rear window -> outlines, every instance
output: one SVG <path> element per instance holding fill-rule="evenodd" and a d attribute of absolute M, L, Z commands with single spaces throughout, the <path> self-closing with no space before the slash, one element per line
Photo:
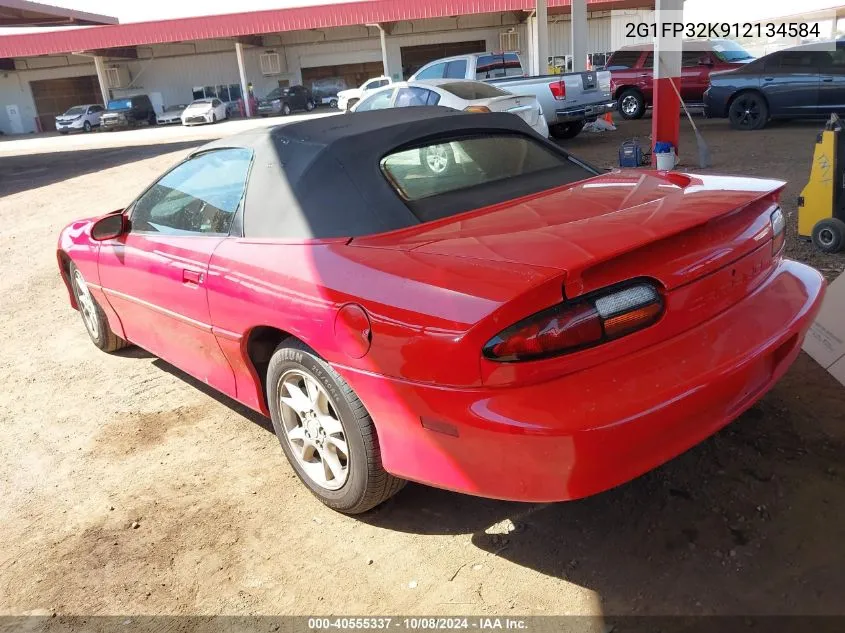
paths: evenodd
<path fill-rule="evenodd" d="M 635 66 L 641 55 L 642 51 L 638 50 L 631 50 L 627 51 L 618 51 L 612 54 L 607 63 L 607 70 L 619 70 L 631 68 Z"/>
<path fill-rule="evenodd" d="M 478 82 L 457 82 L 453 83 L 440 84 L 439 88 L 449 92 L 459 98 L 466 100 L 474 100 L 492 98 L 507 95 L 507 92 L 489 84 Z"/>
<path fill-rule="evenodd" d="M 522 68 L 518 55 L 514 53 L 498 53 L 496 54 L 487 54 L 478 56 L 476 63 L 476 78 L 481 80 L 495 78 L 518 76 L 522 76 L 523 73 Z"/>
<path fill-rule="evenodd" d="M 108 109 L 127 109 L 132 107 L 132 99 L 117 99 L 109 101 L 108 105 Z"/>
<path fill-rule="evenodd" d="M 593 172 L 565 154 L 558 154 L 532 138 L 516 134 L 465 137 L 397 151 L 381 159 L 382 172 L 398 194 L 421 221 L 429 221 L 450 216 L 467 209 L 512 199 L 594 176 Z"/>

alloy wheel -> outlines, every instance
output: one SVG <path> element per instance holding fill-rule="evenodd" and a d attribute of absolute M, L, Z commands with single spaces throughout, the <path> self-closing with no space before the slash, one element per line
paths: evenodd
<path fill-rule="evenodd" d="M 632 116 L 636 114 L 639 108 L 639 103 L 637 98 L 633 95 L 628 94 L 622 100 L 620 107 L 623 113 L 629 116 Z"/>
<path fill-rule="evenodd" d="M 77 292 L 77 296 L 79 307 L 82 313 L 83 320 L 92 338 L 96 339 L 99 338 L 99 328 L 95 303 L 81 273 L 77 270 L 74 274 L 74 278 L 73 282 Z"/>
<path fill-rule="evenodd" d="M 337 409 L 328 394 L 315 378 L 302 371 L 291 368 L 280 377 L 278 394 L 283 420 L 286 440 L 295 458 L 308 478 L 315 484 L 328 490 L 339 490 L 346 482 L 349 475 L 349 450 L 344 429 L 337 413 Z"/>
<path fill-rule="evenodd" d="M 433 173 L 442 173 L 447 169 L 449 162 L 448 152 L 446 146 L 442 145 L 437 145 L 427 148 L 425 159 L 428 167 Z"/>
<path fill-rule="evenodd" d="M 761 111 L 760 104 L 756 98 L 752 97 L 744 97 L 740 96 L 732 106 L 732 114 L 736 125 L 744 129 L 752 129 L 756 127 L 761 115 Z"/>

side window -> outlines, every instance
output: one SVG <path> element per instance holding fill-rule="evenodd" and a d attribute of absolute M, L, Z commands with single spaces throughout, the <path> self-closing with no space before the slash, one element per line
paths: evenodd
<path fill-rule="evenodd" d="M 642 51 L 640 50 L 629 50 L 625 51 L 618 51 L 612 54 L 610 58 L 607 62 L 607 70 L 623 70 L 635 67 L 641 55 Z M 647 60 L 648 64 L 650 64 L 651 56 Z"/>
<path fill-rule="evenodd" d="M 389 80 L 385 79 L 382 79 L 377 82 L 375 87 L 381 87 L 385 86 L 389 84 Z"/>
<path fill-rule="evenodd" d="M 431 90 L 417 87 L 406 87 L 398 90 L 394 106 L 397 107 L 408 107 L 432 105 L 436 105 L 440 99 L 440 95 Z"/>
<path fill-rule="evenodd" d="M 523 70 L 519 56 L 515 53 L 508 53 L 503 56 L 505 76 L 511 77 L 512 76 L 520 76 L 523 74 Z"/>
<path fill-rule="evenodd" d="M 646 56 L 643 62 L 642 68 L 652 70 L 654 65 L 654 57 L 653 52 L 649 52 Z"/>
<path fill-rule="evenodd" d="M 467 61 L 466 59 L 452 61 L 447 63 L 444 78 L 456 78 L 461 79 L 466 78 L 467 68 Z"/>
<path fill-rule="evenodd" d="M 215 107 L 215 108 L 220 106 L 221 105 L 221 101 L 218 99 L 214 99 L 212 102 L 212 106 Z"/>
<path fill-rule="evenodd" d="M 443 78 L 446 66 L 446 63 L 439 63 L 441 64 L 436 64 L 425 69 L 416 75 L 416 79 L 432 79 Z"/>
<path fill-rule="evenodd" d="M 701 58 L 707 55 L 704 51 L 684 51 L 682 54 L 682 67 L 697 67 Z"/>
<path fill-rule="evenodd" d="M 501 58 L 490 55 L 482 55 L 477 58 L 476 69 L 476 79 L 488 79 L 500 76 L 495 72 L 502 67 Z"/>
<path fill-rule="evenodd" d="M 838 46 L 835 51 L 830 51 L 829 54 L 831 59 L 828 66 L 824 70 L 832 74 L 845 74 L 845 47 Z"/>
<path fill-rule="evenodd" d="M 764 69 L 767 71 L 776 71 L 780 69 L 781 65 L 781 59 L 783 55 L 782 53 L 776 53 L 768 56 L 765 60 Z"/>
<path fill-rule="evenodd" d="M 385 89 L 369 96 L 360 102 L 355 109 L 355 112 L 359 112 L 389 108 L 391 97 L 394 91 L 391 89 Z"/>
<path fill-rule="evenodd" d="M 774 69 L 784 73 L 796 73 L 819 72 L 820 60 L 814 51 L 786 51 L 779 54 L 779 64 L 776 66 L 770 66 L 768 59 L 765 67 L 768 71 Z"/>
<path fill-rule="evenodd" d="M 184 162 L 169 172 L 149 189 L 135 203 L 131 216 L 132 232 L 151 232 L 169 235 L 227 235 L 234 215 L 241 202 L 252 157 L 251 150 L 239 148 L 215 150 L 201 154 Z"/>

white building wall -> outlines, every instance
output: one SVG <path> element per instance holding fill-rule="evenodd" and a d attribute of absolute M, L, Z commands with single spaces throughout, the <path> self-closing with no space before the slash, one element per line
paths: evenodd
<path fill-rule="evenodd" d="M 282 80 L 301 84 L 301 68 L 381 60 L 379 33 L 376 28 L 357 26 L 320 30 L 299 31 L 264 37 L 264 47 L 245 46 L 246 81 L 253 83 L 256 96 L 264 96 Z M 192 87 L 197 86 L 240 83 L 233 41 L 210 40 L 197 42 L 138 47 L 139 60 L 110 59 L 106 63 L 128 67 L 131 83 L 128 88 L 113 91 L 115 97 L 141 93 L 160 93 L 164 106 L 192 100 Z M 528 41 L 526 25 L 518 22 L 512 13 L 398 22 L 387 38 L 389 75 L 401 80 L 401 47 L 450 42 L 485 40 L 488 51 L 500 49 L 500 34 L 514 28 L 519 35 L 521 51 L 527 52 Z M 5 106 L 13 103 L 19 107 L 25 130 L 34 132 L 36 112 L 28 83 L 33 80 L 96 74 L 90 58 L 69 55 L 63 56 L 29 58 L 19 64 L 20 71 L 0 73 L 0 130 L 10 133 Z M 611 20 L 609 12 L 593 12 L 588 17 L 589 30 L 588 53 L 610 52 L 619 45 L 612 27 L 624 20 Z M 552 16 L 549 23 L 549 53 L 556 57 L 570 54 L 570 22 L 568 16 Z M 281 75 L 265 76 L 261 75 L 259 57 L 266 50 L 280 54 Z M 652 12 L 647 10 L 631 10 L 631 18 L 651 19 Z M 33 66 L 56 66 L 32 70 Z"/>

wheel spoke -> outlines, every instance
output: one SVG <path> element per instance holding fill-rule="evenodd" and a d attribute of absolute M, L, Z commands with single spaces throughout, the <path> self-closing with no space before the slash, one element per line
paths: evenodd
<path fill-rule="evenodd" d="M 306 377 L 305 382 L 306 391 L 308 399 L 310 402 L 313 409 L 316 409 L 316 404 L 319 398 L 320 394 L 320 390 L 316 382 Z"/>
<path fill-rule="evenodd" d="M 327 435 L 343 434 L 344 430 L 340 421 L 333 417 L 328 415 L 318 415 L 318 420 Z"/>
<path fill-rule="evenodd" d="M 344 457 L 348 458 L 348 449 L 346 441 L 329 435 L 326 439 L 326 443 L 333 446 L 336 453 L 341 453 Z"/>
<path fill-rule="evenodd" d="M 301 450 L 301 457 L 303 461 L 307 462 L 312 460 L 315 454 L 315 446 L 308 440 L 304 440 Z"/>
<path fill-rule="evenodd" d="M 330 451 L 323 450 L 320 454 L 326 473 L 326 478 L 328 481 L 335 480 L 342 480 L 344 477 L 343 467 L 340 462 L 337 456 Z"/>
<path fill-rule="evenodd" d="M 304 427 L 300 426 L 295 426 L 287 432 L 289 439 L 293 442 L 305 442 L 306 440 L 305 431 Z"/>
<path fill-rule="evenodd" d="M 288 397 L 283 396 L 279 397 L 281 401 L 289 406 L 297 412 L 302 412 L 311 410 L 312 405 L 310 400 L 307 395 L 303 392 L 301 388 L 292 381 L 288 381 L 283 384 L 284 389 L 286 389 L 288 393 Z"/>

